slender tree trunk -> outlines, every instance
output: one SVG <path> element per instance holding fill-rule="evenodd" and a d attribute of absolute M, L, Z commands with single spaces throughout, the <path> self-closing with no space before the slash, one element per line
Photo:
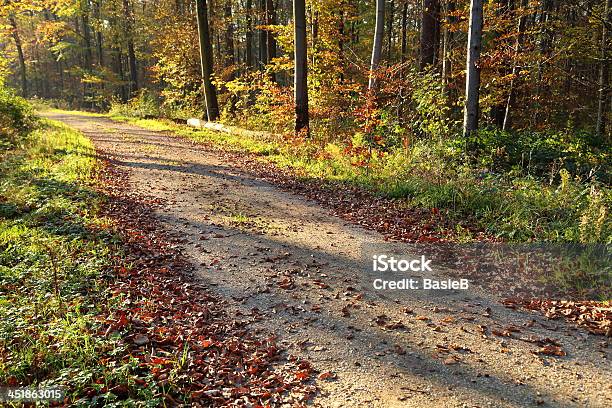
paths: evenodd
<path fill-rule="evenodd" d="M 344 77 L 345 61 L 344 52 L 345 30 L 345 12 L 344 8 L 339 11 L 338 35 L 339 33 L 338 44 L 338 60 L 340 67 L 340 74 L 339 76 L 340 82 L 344 82 Z M 344 3 L 341 4 L 344 6 Z"/>
<path fill-rule="evenodd" d="M 117 75 L 122 84 L 125 79 L 124 71 L 123 66 L 123 56 L 120 48 L 115 48 L 112 52 L 114 63 L 114 70 Z M 122 102 L 126 102 L 128 98 L 128 94 L 127 94 L 125 86 L 121 84 L 118 90 L 119 92 L 119 96 Z"/>
<path fill-rule="evenodd" d="M 448 91 L 449 80 L 452 72 L 452 62 L 450 57 L 451 49 L 452 51 L 453 34 L 448 26 L 456 21 L 456 17 L 449 15 L 455 11 L 455 1 L 448 1 L 446 4 L 445 17 L 446 27 L 444 28 L 443 39 L 442 64 L 442 79 L 446 90 Z"/>
<path fill-rule="evenodd" d="M 61 65 L 61 61 L 56 61 L 56 66 L 59 79 L 59 90 L 58 97 L 61 98 L 63 97 L 64 85 L 64 77 L 63 70 Z"/>
<path fill-rule="evenodd" d="M 211 30 L 210 32 L 212 35 L 213 31 L 215 36 L 211 35 L 210 36 L 215 39 L 215 48 L 214 46 L 215 56 L 217 61 L 223 61 L 222 51 L 221 40 L 220 30 L 216 30 L 216 31 Z"/>
<path fill-rule="evenodd" d="M 83 28 L 84 52 L 85 68 L 90 69 L 92 64 L 93 58 L 91 34 L 89 22 L 88 9 L 82 10 L 81 20 Z"/>
<path fill-rule="evenodd" d="M 609 58 L 608 31 L 607 26 L 612 23 L 612 11 L 611 0 L 607 0 L 605 8 L 605 17 L 606 21 L 602 24 L 601 45 L 600 55 L 599 78 L 598 105 L 596 128 L 596 133 L 598 137 L 602 137 L 605 135 L 609 100 L 610 98 L 609 92 L 610 88 L 609 77 Z"/>
<path fill-rule="evenodd" d="M 98 61 L 97 61 L 99 66 L 102 67 L 104 66 L 103 42 L 102 32 L 98 31 L 97 31 L 96 34 L 97 57 Z"/>
<path fill-rule="evenodd" d="M 490 108 L 489 121 L 497 128 L 503 128 L 503 124 L 505 112 L 506 103 L 500 96 Z M 514 7 L 514 3 L 503 0 L 493 1 L 492 4 L 495 8 L 495 18 L 500 20 L 508 18 L 509 9 Z M 496 71 L 495 76 L 498 78 L 503 78 L 511 74 L 511 68 L 506 63 L 494 70 Z M 492 30 L 490 36 L 495 38 L 501 43 L 500 48 L 510 48 L 510 45 L 507 40 L 500 38 L 502 34 L 499 30 Z"/>
<path fill-rule="evenodd" d="M 436 35 L 437 30 L 439 30 L 439 0 L 423 0 L 422 18 L 421 22 L 420 41 L 420 50 L 419 69 L 423 70 L 428 65 L 434 64 L 436 51 L 438 47 L 435 41 L 439 41 L 439 34 Z"/>
<path fill-rule="evenodd" d="M 441 40 L 441 20 L 440 22 L 441 7 L 440 0 L 436 0 L 435 4 L 434 15 L 435 19 L 434 28 L 433 56 L 433 63 L 434 65 L 438 64 L 439 57 L 439 52 Z"/>
<path fill-rule="evenodd" d="M 393 26 L 394 20 L 395 4 L 394 0 L 389 1 L 389 10 L 387 22 L 387 43 L 388 47 L 387 52 L 387 64 L 391 64 L 393 53 Z"/>
<path fill-rule="evenodd" d="M 550 18 L 550 12 L 553 0 L 541 0 L 541 10 L 539 17 L 535 16 L 537 19 L 537 23 L 540 27 L 539 39 L 540 57 L 537 64 L 536 87 L 535 97 L 534 98 L 536 102 L 533 117 L 533 124 L 536 125 L 540 122 L 540 109 L 543 90 L 542 85 L 542 81 L 546 65 L 546 60 L 549 54 L 551 41 L 551 34 L 547 25 Z"/>
<path fill-rule="evenodd" d="M 132 39 L 128 39 L 128 60 L 130 75 L 130 96 L 134 96 L 139 88 L 137 67 L 137 63 L 135 53 L 134 43 Z"/>
<path fill-rule="evenodd" d="M 139 88 L 138 79 L 137 64 L 133 36 L 133 15 L 130 7 L 129 0 L 123 0 L 123 10 L 126 23 L 127 50 L 128 52 L 128 61 L 130 76 L 129 97 L 134 97 Z"/>
<path fill-rule="evenodd" d="M 201 71 L 208 121 L 214 121 L 218 119 L 219 115 L 219 111 L 216 90 L 212 82 L 213 67 L 212 48 L 209 31 L 207 5 L 206 0 L 196 0 L 197 14 L 197 21 L 198 25 Z"/>
<path fill-rule="evenodd" d="M 260 68 L 262 68 L 268 63 L 267 58 L 267 32 L 262 29 L 258 29 L 259 48 L 258 48 Z M 259 4 L 260 24 L 265 26 L 266 22 L 265 17 L 266 0 L 259 0 Z"/>
<path fill-rule="evenodd" d="M 469 136 L 470 134 L 478 129 L 479 109 L 480 69 L 477 63 L 480 56 L 482 38 L 483 16 L 483 0 L 471 0 L 467 50 L 466 77 L 466 99 L 464 113 L 464 117 L 463 132 L 465 137 Z"/>
<path fill-rule="evenodd" d="M 312 64 L 314 67 L 316 60 L 319 38 L 319 12 L 314 10 L 311 6 L 311 32 L 312 54 Z"/>
<path fill-rule="evenodd" d="M 524 32 L 526 27 L 526 19 L 524 15 L 520 15 L 519 19 L 517 32 L 517 36 L 514 47 L 514 51 L 512 71 L 512 78 L 509 86 L 508 97 L 506 103 L 503 121 L 502 130 L 509 130 L 511 123 L 510 115 L 515 101 L 515 92 L 516 83 L 518 80 L 520 70 L 516 60 L 521 50 Z M 528 4 L 528 0 L 523 0 L 522 8 L 526 8 Z M 524 13 L 524 10 L 520 10 L 521 13 Z"/>
<path fill-rule="evenodd" d="M 272 60 L 276 58 L 277 54 L 276 51 L 277 45 L 276 40 L 272 31 L 269 30 L 266 32 L 267 36 L 267 60 L 269 64 Z M 266 25 L 277 25 L 277 16 L 274 4 L 274 0 L 266 0 Z M 270 75 L 271 80 L 274 82 L 276 81 L 276 75 L 272 72 Z"/>
<path fill-rule="evenodd" d="M 103 39 L 101 30 L 96 30 L 95 34 L 96 40 L 97 57 L 98 61 L 97 62 L 100 67 L 104 66 L 103 43 Z M 94 15 L 99 24 L 101 21 L 101 0 L 97 0 L 93 2 L 94 10 Z"/>
<path fill-rule="evenodd" d="M 408 1 L 404 0 L 403 8 L 402 12 L 401 43 L 401 61 L 403 64 L 406 60 L 407 50 L 407 36 L 408 14 Z"/>
<path fill-rule="evenodd" d="M 370 70 L 370 74 L 368 88 L 371 91 L 375 89 L 377 84 L 376 77 L 378 68 L 380 64 L 384 34 L 385 14 L 385 0 L 376 0 L 376 17 L 374 38 L 371 59 Z"/>
<path fill-rule="evenodd" d="M 245 55 L 246 63 L 247 67 L 253 67 L 253 38 L 252 15 L 252 0 L 246 0 L 246 22 Z"/>
<path fill-rule="evenodd" d="M 308 94 L 307 77 L 307 48 L 306 25 L 306 9 L 305 0 L 293 0 L 294 27 L 294 48 L 295 52 L 294 59 L 295 66 L 294 81 L 295 113 L 296 117 L 295 124 L 296 135 L 305 132 L 307 136 L 309 132 Z"/>
<path fill-rule="evenodd" d="M 22 92 L 22 96 L 28 98 L 28 89 L 27 74 L 24 54 L 23 51 L 21 39 L 19 35 L 18 30 L 17 24 L 15 18 L 11 15 L 9 18 L 9 22 L 11 26 L 12 30 L 12 36 L 17 50 L 20 75 Z"/>
<path fill-rule="evenodd" d="M 231 0 L 226 0 L 224 7 L 224 16 L 226 28 L 225 37 L 226 67 L 232 66 L 235 62 L 234 32 L 234 27 L 232 19 L 232 15 Z"/>
<path fill-rule="evenodd" d="M 274 36 L 274 33 L 268 30 L 267 33 L 267 58 L 269 63 L 272 59 L 276 58 L 276 40 Z M 267 25 L 277 25 L 277 14 L 275 9 L 274 0 L 266 0 L 266 11 Z"/>
<path fill-rule="evenodd" d="M 449 72 L 449 60 L 448 55 L 450 47 L 449 40 L 450 42 L 450 33 L 449 28 L 445 27 L 442 34 L 442 74 L 441 74 L 444 85 L 446 85 L 448 80 Z"/>

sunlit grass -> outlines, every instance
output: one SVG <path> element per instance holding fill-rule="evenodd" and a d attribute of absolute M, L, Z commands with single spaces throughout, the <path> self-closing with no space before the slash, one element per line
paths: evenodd
<path fill-rule="evenodd" d="M 93 146 L 82 134 L 57 122 L 45 121 L 42 126 L 24 139 L 21 147 L 3 153 L 0 163 L 0 384 L 62 385 L 68 388 L 69 395 L 78 395 L 84 386 L 99 378 L 109 378 L 115 375 L 98 364 L 100 356 L 112 350 L 118 351 L 121 347 L 117 337 L 98 336 L 95 316 L 112 301 L 106 292 L 108 285 L 102 273 L 116 250 L 114 236 L 95 228 L 109 223 L 95 214 L 103 199 L 93 188 L 93 173 L 96 165 Z"/>

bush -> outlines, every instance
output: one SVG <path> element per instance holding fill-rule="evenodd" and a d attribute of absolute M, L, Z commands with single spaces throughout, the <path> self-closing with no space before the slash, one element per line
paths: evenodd
<path fill-rule="evenodd" d="M 138 95 L 131 99 L 126 104 L 116 99 L 112 100 L 109 113 L 114 116 L 120 116 L 140 118 L 157 118 L 161 116 L 160 103 L 155 95 L 151 92 L 145 89 L 140 90 Z"/>
<path fill-rule="evenodd" d="M 548 177 L 550 181 L 559 180 L 561 170 L 565 169 L 572 174 L 590 177 L 594 176 L 605 183 L 610 181 L 610 166 L 612 158 L 610 146 L 588 134 L 583 132 L 552 132 L 548 133 L 528 131 L 512 133 L 494 129 L 482 129 L 467 141 L 458 139 L 454 143 L 464 145 L 470 153 L 480 164 L 496 172 L 508 171 L 514 168 L 531 175 Z"/>
<path fill-rule="evenodd" d="M 0 87 L 0 150 L 4 150 L 10 148 L 16 144 L 19 138 L 34 128 L 36 123 L 36 118 L 32 106 L 24 99 L 15 95 L 9 90 Z"/>

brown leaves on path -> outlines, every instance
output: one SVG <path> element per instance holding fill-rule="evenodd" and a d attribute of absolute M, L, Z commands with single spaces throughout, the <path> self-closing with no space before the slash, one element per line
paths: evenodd
<path fill-rule="evenodd" d="M 502 303 L 507 307 L 512 308 L 521 307 L 525 309 L 537 311 L 543 313 L 548 319 L 556 319 L 563 318 L 573 322 L 587 329 L 590 333 L 612 337 L 612 305 L 608 302 L 555 300 L 545 299 L 505 299 Z"/>
<path fill-rule="evenodd" d="M 107 336 L 117 333 L 123 338 L 126 347 L 123 356 L 108 356 L 100 361 L 104 364 L 114 364 L 112 360 L 134 358 L 139 362 L 133 385 L 119 384 L 123 398 L 136 393 L 138 385 L 146 386 L 152 378 L 161 394 L 156 396 L 163 399 L 169 407 L 184 404 L 192 406 L 226 406 L 230 405 L 267 406 L 284 404 L 301 405 L 315 392 L 315 387 L 306 383 L 313 378 L 313 369 L 309 363 L 283 354 L 272 338 L 258 338 L 251 335 L 244 322 L 230 318 L 224 308 L 224 302 L 210 293 L 195 279 L 189 277 L 191 266 L 171 238 L 158 227 L 159 223 L 153 216 L 152 207 L 155 203 L 141 197 L 135 197 L 127 188 L 127 175 L 107 163 L 102 168 L 99 175 L 102 191 L 108 198 L 102 210 L 103 214 L 113 220 L 115 232 L 121 237 L 121 250 L 125 255 L 115 257 L 110 285 L 112 296 L 119 305 L 100 318 L 102 325 L 99 335 Z"/>

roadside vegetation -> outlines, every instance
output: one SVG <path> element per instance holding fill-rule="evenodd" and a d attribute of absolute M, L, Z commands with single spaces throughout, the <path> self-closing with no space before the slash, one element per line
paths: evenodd
<path fill-rule="evenodd" d="M 10 114 L 13 119 L 8 139 L 4 133 L 2 139 L 4 148 L 0 165 L 0 346 L 0 382 L 7 385 L 32 384 L 43 386 L 69 386 L 71 394 L 78 395 L 97 380 L 112 381 L 113 377 L 125 376 L 125 366 L 109 372 L 98 363 L 102 355 L 122 353 L 118 335 L 106 337 L 98 336 L 99 325 L 97 317 L 112 305 L 105 274 L 110 262 L 110 255 L 117 251 L 116 240 L 103 228 L 109 221 L 98 216 L 97 211 L 101 198 L 93 189 L 94 152 L 91 142 L 79 133 L 55 122 L 40 121 L 35 131 L 30 125 L 36 121 L 24 100 L 13 98 L 13 103 L 2 105 L 2 112 Z"/>
<path fill-rule="evenodd" d="M 591 244 L 598 243 L 612 243 L 612 190 L 610 186 L 611 150 L 609 145 L 590 137 L 588 133 L 559 132 L 555 133 L 524 132 L 514 133 L 483 129 L 469 141 L 457 136 L 438 140 L 416 139 L 398 146 L 373 146 L 358 132 L 349 143 L 323 140 L 315 136 L 305 139 L 260 132 L 224 132 L 193 128 L 169 119 L 151 119 L 124 105 L 115 105 L 108 115 L 113 119 L 129 122 L 153 130 L 173 132 L 184 137 L 238 151 L 252 153 L 260 159 L 292 170 L 299 177 L 358 186 L 374 194 L 406 201 L 409 205 L 427 209 L 451 218 L 457 229 L 454 239 L 466 242 L 474 240 L 470 230 L 483 230 L 490 235 L 507 242 L 542 242 Z"/>
<path fill-rule="evenodd" d="M 159 406 L 164 404 L 191 403 L 226 405 L 240 401 L 263 405 L 270 402 L 302 400 L 313 392 L 314 386 L 305 384 L 310 379 L 311 369 L 299 360 L 287 361 L 280 357 L 281 350 L 269 340 L 254 338 L 227 315 L 208 292 L 193 287 L 183 273 L 184 260 L 151 219 L 146 205 L 122 195 L 122 176 L 99 161 L 91 141 L 81 133 L 58 122 L 35 118 L 30 104 L 6 91 L 0 100 L 2 126 L 0 160 L 0 384 L 7 386 L 60 387 L 66 392 L 60 405 L 83 406 Z M 245 379 L 221 396 L 208 369 L 213 371 L 216 380 L 231 382 L 240 373 Z M 253 355 L 258 355 L 259 367 L 243 374 Z M 207 323 L 194 326 L 193 319 L 200 321 L 205 314 Z M 173 320 L 178 313 L 189 318 Z M 205 385 L 193 379 L 204 379 Z M 204 365 L 193 361 L 208 361 Z"/>

